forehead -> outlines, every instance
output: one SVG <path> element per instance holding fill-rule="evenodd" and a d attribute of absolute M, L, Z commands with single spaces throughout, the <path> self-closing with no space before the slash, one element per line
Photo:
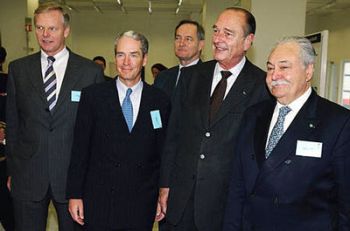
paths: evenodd
<path fill-rule="evenodd" d="M 34 18 L 36 23 L 40 22 L 41 23 L 45 21 L 46 22 L 54 22 L 61 21 L 63 24 L 64 20 L 63 16 L 61 12 L 57 10 L 50 10 L 48 11 L 42 12 L 38 14 L 36 14 Z"/>
<path fill-rule="evenodd" d="M 141 51 L 141 41 L 138 41 L 134 39 L 129 37 L 124 36 L 119 39 L 117 44 L 116 47 L 116 51 L 119 52 L 130 52 Z"/>
<path fill-rule="evenodd" d="M 197 27 L 195 25 L 191 24 L 185 24 L 181 25 L 176 31 L 176 34 L 179 35 L 193 35 L 197 33 Z"/>
<path fill-rule="evenodd" d="M 299 55 L 300 49 L 296 42 L 288 42 L 286 43 L 280 44 L 276 46 L 276 47 L 271 53 L 269 57 L 269 62 L 272 63 L 276 63 L 284 61 L 294 62 L 295 61 L 300 60 L 300 56 Z"/>
<path fill-rule="evenodd" d="M 246 24 L 246 17 L 244 13 L 239 11 L 233 10 L 226 10 L 220 14 L 216 21 L 215 26 L 219 27 L 230 28 L 234 28 L 238 27 L 239 28 L 243 28 Z"/>

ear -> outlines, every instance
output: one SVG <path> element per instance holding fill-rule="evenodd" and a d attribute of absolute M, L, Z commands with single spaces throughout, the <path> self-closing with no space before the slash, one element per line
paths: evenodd
<path fill-rule="evenodd" d="M 251 33 L 245 37 L 244 44 L 244 51 L 247 51 L 251 46 L 255 37 L 255 35 Z"/>
<path fill-rule="evenodd" d="M 144 67 L 147 63 L 148 59 L 148 54 L 145 54 L 143 58 L 143 65 Z"/>
<path fill-rule="evenodd" d="M 203 52 L 204 47 L 205 43 L 205 41 L 204 40 L 200 40 L 199 42 L 199 46 L 198 47 L 201 52 Z"/>
<path fill-rule="evenodd" d="M 70 26 L 66 26 L 64 29 L 64 38 L 67 38 L 70 32 Z"/>
<path fill-rule="evenodd" d="M 312 78 L 314 71 L 314 64 L 309 64 L 306 68 L 306 81 L 309 82 Z"/>

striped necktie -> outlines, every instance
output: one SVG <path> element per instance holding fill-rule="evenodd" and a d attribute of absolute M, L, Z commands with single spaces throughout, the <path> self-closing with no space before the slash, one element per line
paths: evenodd
<path fill-rule="evenodd" d="M 49 105 L 49 110 L 52 111 L 56 104 L 57 100 L 57 96 L 56 92 L 57 86 L 57 80 L 56 75 L 53 68 L 53 63 L 55 60 L 56 59 L 52 56 L 48 56 L 48 65 L 47 69 L 45 73 L 44 82 L 44 88 L 46 95 L 47 100 Z"/>

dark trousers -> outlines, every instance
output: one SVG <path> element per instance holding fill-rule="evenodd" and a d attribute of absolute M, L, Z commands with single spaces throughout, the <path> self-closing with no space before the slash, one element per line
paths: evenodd
<path fill-rule="evenodd" d="M 14 219 L 12 203 L 11 197 L 6 185 L 7 180 L 6 169 L 6 160 L 2 160 L 4 161 L 0 161 L 0 220 L 1 224 L 5 230 L 6 231 L 13 231 L 14 229 Z"/>
<path fill-rule="evenodd" d="M 194 190 L 192 190 L 191 196 L 186 206 L 183 214 L 181 219 L 179 223 L 175 225 L 170 223 L 167 219 L 164 225 L 163 223 L 160 231 L 198 231 L 198 230 L 195 224 L 194 213 Z"/>
<path fill-rule="evenodd" d="M 87 224 L 83 226 L 83 230 L 86 231 L 152 231 L 152 227 L 145 227 L 129 229 L 112 229 L 105 227 L 107 226 L 100 227 L 102 226 L 97 226 L 87 225 Z"/>
<path fill-rule="evenodd" d="M 60 231 L 72 231 L 81 230 L 81 226 L 74 222 L 71 217 L 68 210 L 68 203 L 60 203 L 54 200 L 50 188 L 47 194 L 43 200 L 39 201 L 27 201 L 14 198 L 13 199 L 15 219 L 15 225 L 16 231 L 45 231 L 47 222 L 48 212 L 48 208 L 50 201 L 52 201 L 56 211 L 58 220 L 58 226 Z"/>

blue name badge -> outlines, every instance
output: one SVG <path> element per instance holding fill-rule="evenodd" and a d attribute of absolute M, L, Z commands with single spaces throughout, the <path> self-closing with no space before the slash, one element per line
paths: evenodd
<path fill-rule="evenodd" d="M 80 100 L 81 91 L 77 91 L 73 90 L 71 92 L 71 101 L 74 102 L 79 102 Z"/>
<path fill-rule="evenodd" d="M 154 110 L 150 112 L 153 126 L 154 129 L 157 129 L 162 128 L 162 123 L 160 114 L 159 110 Z"/>

